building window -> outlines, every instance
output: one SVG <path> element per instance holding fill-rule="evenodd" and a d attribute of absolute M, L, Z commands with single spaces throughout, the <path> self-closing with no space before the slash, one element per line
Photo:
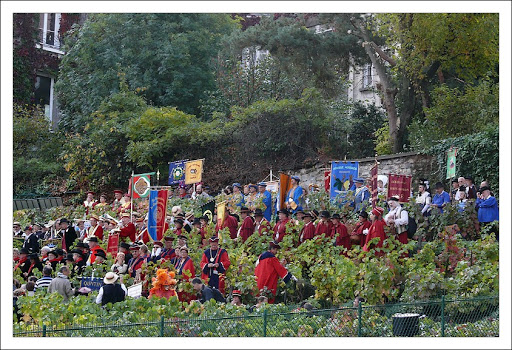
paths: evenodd
<path fill-rule="evenodd" d="M 51 123 L 53 120 L 53 93 L 54 79 L 46 76 L 36 75 L 35 94 L 35 103 L 43 107 L 44 107 L 45 115 Z"/>
<path fill-rule="evenodd" d="M 372 82 L 372 65 L 370 64 L 366 64 L 363 69 L 363 84 L 362 88 L 364 89 L 368 89 L 371 88 Z"/>
<path fill-rule="evenodd" d="M 44 13 L 40 14 L 39 27 L 39 41 L 42 45 L 44 47 L 60 48 L 59 34 L 60 22 L 61 13 Z"/>

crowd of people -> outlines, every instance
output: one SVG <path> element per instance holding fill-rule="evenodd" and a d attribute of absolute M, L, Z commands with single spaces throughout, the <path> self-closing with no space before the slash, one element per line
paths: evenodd
<path fill-rule="evenodd" d="M 14 270 L 19 269 L 25 285 L 14 285 L 14 296 L 33 294 L 36 289 L 45 289 L 49 292 L 58 292 L 67 300 L 74 295 L 88 293 L 87 288 L 73 288 L 68 277 L 81 277 L 86 266 L 104 266 L 109 272 L 104 275 L 104 286 L 100 289 L 96 302 L 103 305 L 124 300 L 127 290 L 123 283 L 123 275 L 134 278 L 135 282 L 152 281 L 147 297 L 166 297 L 177 296 L 180 301 L 206 301 L 212 298 L 223 303 L 229 295 L 233 304 L 241 306 L 242 295 L 239 290 L 226 291 L 224 277 L 231 264 L 228 251 L 219 245 L 218 231 L 226 228 L 232 239 L 244 242 L 252 235 L 268 235 L 270 242 L 267 251 L 261 253 L 254 268 L 258 289 L 270 293 L 260 302 L 274 303 L 279 277 L 287 283 L 297 279 L 286 268 L 285 263 L 277 258 L 280 243 L 286 235 L 295 235 L 296 246 L 321 236 L 333 238 L 335 245 L 345 247 L 345 253 L 357 245 L 365 252 L 382 246 L 384 241 L 391 233 L 404 245 L 408 242 L 407 228 L 409 216 L 396 195 L 387 199 L 388 214 L 383 207 L 370 208 L 370 190 L 360 178 L 354 180 L 354 197 L 352 206 L 359 220 L 349 231 L 340 214 L 327 211 L 308 210 L 304 190 L 300 185 L 300 178 L 293 176 L 291 189 L 286 194 L 286 207 L 275 210 L 270 192 L 266 190 L 266 183 L 248 184 L 247 191 L 237 182 L 223 190 L 227 198 L 227 216 L 212 232 L 207 215 L 196 218 L 190 213 L 184 213 L 179 206 L 173 207 L 165 225 L 163 240 L 154 240 L 148 235 L 147 220 L 142 216 L 132 221 L 130 195 L 115 190 L 113 203 L 108 204 L 103 194 L 98 202 L 94 198 L 94 192 L 88 192 L 83 205 L 88 210 L 87 227 L 84 220 L 72 223 L 65 218 L 50 221 L 46 224 L 33 224 L 22 230 L 19 222 L 14 222 L 12 235 L 23 240 L 23 248 L 14 250 Z M 462 177 L 452 183 L 452 189 L 448 194 L 440 182 L 435 185 L 435 195 L 431 197 L 428 181 L 421 180 L 415 202 L 427 218 L 434 210 L 442 211 L 450 201 L 461 210 L 472 204 L 477 208 L 479 222 L 486 225 L 498 220 L 498 206 L 489 186 L 484 180 L 477 190 L 470 177 Z M 120 241 L 114 263 L 106 267 L 107 254 L 100 244 L 107 241 L 110 234 L 119 234 Z M 201 262 L 192 261 L 187 243 L 194 234 L 201 235 L 200 246 L 192 249 L 204 249 Z M 196 186 L 192 193 L 187 193 L 186 188 L 180 185 L 180 198 L 209 197 L 208 187 Z M 109 206 L 110 210 L 118 213 L 118 219 L 107 215 L 98 216 L 92 212 L 96 206 Z M 155 276 L 145 276 L 143 266 L 151 262 L 160 266 Z M 175 290 L 179 280 L 191 282 L 195 292 Z M 34 268 L 44 273 L 42 278 L 34 277 Z M 162 267 L 167 261 L 175 271 Z M 273 210 L 277 213 L 276 221 L 271 220 Z M 386 192 L 382 185 L 378 192 Z M 40 249 L 40 242 L 48 243 Z"/>

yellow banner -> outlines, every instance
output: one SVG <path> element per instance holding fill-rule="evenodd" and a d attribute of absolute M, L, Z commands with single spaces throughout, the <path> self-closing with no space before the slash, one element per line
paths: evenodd
<path fill-rule="evenodd" d="M 200 160 L 188 161 L 185 164 L 185 184 L 188 184 L 187 185 L 196 183 L 201 182 L 202 178 L 203 166 L 203 159 Z"/>
<path fill-rule="evenodd" d="M 219 228 L 219 239 L 221 239 L 221 236 L 220 231 L 222 228 L 223 223 L 225 218 L 226 212 L 226 203 L 225 201 L 220 203 L 216 205 L 217 219 L 217 224 Z"/>

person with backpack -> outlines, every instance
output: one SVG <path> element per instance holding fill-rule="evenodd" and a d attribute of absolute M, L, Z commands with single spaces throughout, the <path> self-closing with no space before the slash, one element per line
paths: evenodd
<path fill-rule="evenodd" d="M 192 284 L 194 289 L 200 296 L 199 300 L 203 305 L 207 301 L 214 298 L 217 302 L 226 303 L 226 301 L 219 290 L 215 288 L 211 288 L 203 284 L 203 281 L 197 277 L 192 280 Z"/>
<path fill-rule="evenodd" d="M 408 237 L 407 226 L 409 222 L 409 216 L 406 210 L 403 209 L 399 202 L 399 196 L 393 196 L 388 199 L 388 203 L 390 210 L 388 214 L 384 218 L 384 220 L 388 226 L 390 226 L 398 241 L 404 244 L 408 244 Z"/>

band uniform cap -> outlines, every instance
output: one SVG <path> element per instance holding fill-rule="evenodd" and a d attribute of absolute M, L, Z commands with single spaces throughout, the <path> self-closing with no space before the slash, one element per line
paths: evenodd
<path fill-rule="evenodd" d="M 233 185 L 233 187 L 237 187 L 241 189 L 242 187 L 240 183 L 233 183 L 232 187 Z"/>
<path fill-rule="evenodd" d="M 355 177 L 354 182 L 359 183 L 364 183 L 364 179 L 360 178 L 356 178 Z"/>
<path fill-rule="evenodd" d="M 122 194 L 124 193 L 120 190 L 115 190 L 112 192 Z"/>
<path fill-rule="evenodd" d="M 119 245 L 119 247 L 125 248 L 126 249 L 130 249 L 130 245 L 129 244 L 125 242 L 121 242 Z"/>
<path fill-rule="evenodd" d="M 268 185 L 266 183 L 262 182 L 261 182 L 256 185 L 260 186 L 265 187 Z"/>
<path fill-rule="evenodd" d="M 140 217 L 141 218 L 137 218 L 135 221 L 135 222 L 140 223 L 140 222 L 144 222 L 144 218 Z"/>
<path fill-rule="evenodd" d="M 122 212 L 121 217 L 130 217 L 130 213 L 123 213 Z"/>
<path fill-rule="evenodd" d="M 219 241 L 219 237 L 217 236 L 213 236 L 208 240 L 211 242 L 217 242 Z"/>
<path fill-rule="evenodd" d="M 30 230 L 31 231 L 32 230 L 32 226 L 30 224 L 28 227 L 27 225 L 24 229 L 24 231 Z"/>
<path fill-rule="evenodd" d="M 297 176 L 291 176 L 291 179 L 293 179 L 297 181 L 300 181 L 300 178 Z"/>
<path fill-rule="evenodd" d="M 304 213 L 303 217 L 307 217 L 312 218 L 312 214 L 309 212 L 305 212 L 307 213 Z"/>
<path fill-rule="evenodd" d="M 94 196 L 95 194 L 95 192 L 91 191 L 89 191 L 85 194 L 90 194 Z"/>
<path fill-rule="evenodd" d="M 158 246 L 163 247 L 163 243 L 160 241 L 154 241 L 153 245 L 156 246 Z"/>
<path fill-rule="evenodd" d="M 132 244 L 129 249 L 132 250 L 139 250 L 140 248 L 140 246 L 138 245 Z"/>
<path fill-rule="evenodd" d="M 68 223 L 69 225 L 69 220 L 68 222 L 67 218 L 61 218 L 60 221 L 60 223 Z"/>
<path fill-rule="evenodd" d="M 89 238 L 89 242 L 92 242 L 90 241 L 94 242 L 98 242 L 98 238 L 95 236 Z"/>
<path fill-rule="evenodd" d="M 233 290 L 232 295 L 233 296 L 237 296 L 241 297 L 241 291 L 239 290 Z"/>
<path fill-rule="evenodd" d="M 174 237 L 170 236 L 166 236 L 162 238 L 166 241 L 174 241 L 175 239 Z"/>
<path fill-rule="evenodd" d="M 251 188 L 252 187 L 256 189 L 258 188 L 258 186 L 254 184 L 249 184 L 248 187 Z"/>
<path fill-rule="evenodd" d="M 92 216 L 91 214 L 89 218 L 91 219 L 94 219 L 98 221 L 99 221 L 99 217 L 97 215 L 93 214 Z"/>

